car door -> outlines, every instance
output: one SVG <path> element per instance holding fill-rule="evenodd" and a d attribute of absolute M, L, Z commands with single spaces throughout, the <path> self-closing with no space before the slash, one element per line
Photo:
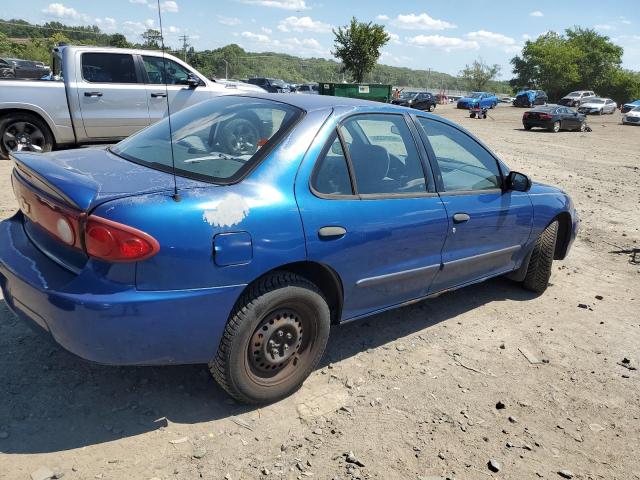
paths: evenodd
<path fill-rule="evenodd" d="M 122 138 L 132 134 L 148 125 L 149 120 L 146 89 L 131 54 L 103 52 L 81 52 L 77 65 L 76 90 L 85 133 L 87 138 L 92 140 Z"/>
<path fill-rule="evenodd" d="M 205 88 L 205 83 L 201 78 L 201 85 L 194 88 L 187 84 L 189 74 L 198 76 L 186 67 L 168 58 L 152 55 L 142 55 L 141 59 L 147 83 L 146 88 L 148 103 L 149 121 L 151 125 L 167 115 L 167 103 L 172 114 L 187 107 L 208 99 L 212 97 L 211 92 Z"/>
<path fill-rule="evenodd" d="M 437 186 L 449 219 L 449 227 L 446 242 L 442 252 L 443 269 L 438 272 L 430 291 L 435 292 L 481 280 L 488 277 L 513 270 L 518 260 L 523 257 L 522 245 L 526 243 L 531 232 L 532 216 L 532 204 L 526 192 L 502 191 L 503 173 L 497 160 L 486 148 L 466 133 L 454 126 L 437 120 L 417 117 L 437 176 Z"/>
<path fill-rule="evenodd" d="M 568 121 L 569 128 L 574 129 L 579 129 L 581 125 L 582 121 L 577 111 L 571 108 L 565 108 L 565 115 Z"/>
<path fill-rule="evenodd" d="M 446 236 L 448 222 L 445 209 L 436 192 L 433 176 L 425 163 L 424 146 L 418 141 L 416 128 L 406 116 L 398 114 L 355 114 L 341 122 L 339 126 L 317 141 L 321 146 L 311 148 L 304 165 L 310 160 L 316 164 L 297 176 L 296 195 L 304 227 L 309 260 L 327 265 L 338 274 L 342 282 L 344 294 L 343 319 L 349 319 L 424 296 L 440 267 L 441 259 L 440 253 Z"/>

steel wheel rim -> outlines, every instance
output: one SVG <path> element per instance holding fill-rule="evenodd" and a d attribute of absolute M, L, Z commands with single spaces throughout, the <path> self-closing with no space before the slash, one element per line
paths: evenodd
<path fill-rule="evenodd" d="M 246 361 L 245 368 L 249 379 L 255 384 L 272 387 L 284 383 L 298 372 L 305 371 L 314 356 L 317 345 L 315 341 L 318 329 L 311 309 L 301 304 L 293 304 L 279 307 L 264 315 L 249 339 L 246 349 Z M 286 339 L 288 333 L 292 337 L 288 339 L 289 347 L 285 349 L 282 340 Z M 276 355 L 269 351 L 274 348 L 278 351 Z M 283 331 L 283 335 L 278 334 Z"/>
<path fill-rule="evenodd" d="M 27 121 L 15 121 L 7 126 L 2 137 L 2 142 L 5 149 L 10 152 L 18 152 L 22 151 L 41 152 L 44 150 L 44 146 L 46 142 L 44 135 L 41 129 L 32 123 Z"/>

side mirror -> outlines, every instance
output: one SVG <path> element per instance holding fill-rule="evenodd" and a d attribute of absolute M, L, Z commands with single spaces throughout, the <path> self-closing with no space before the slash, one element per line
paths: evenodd
<path fill-rule="evenodd" d="M 522 173 L 514 171 L 511 171 L 505 180 L 505 184 L 506 190 L 511 191 L 517 191 L 526 192 L 530 190 L 532 183 L 530 178 L 526 175 Z"/>
<path fill-rule="evenodd" d="M 391 133 L 398 135 L 400 135 L 400 131 L 396 125 L 392 125 L 390 128 Z"/>
<path fill-rule="evenodd" d="M 199 86 L 201 81 L 200 80 L 195 74 L 191 73 L 189 73 L 187 78 L 187 82 L 186 82 L 190 89 L 194 89 Z"/>

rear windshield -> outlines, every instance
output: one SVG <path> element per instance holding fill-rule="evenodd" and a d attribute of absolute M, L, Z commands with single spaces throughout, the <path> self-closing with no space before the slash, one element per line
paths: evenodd
<path fill-rule="evenodd" d="M 261 158 L 262 154 L 273 146 L 303 114 L 302 110 L 289 105 L 269 100 L 235 96 L 224 96 L 200 103 L 192 107 L 171 115 L 172 136 L 169 131 L 169 121 L 165 119 L 113 146 L 112 152 L 128 160 L 161 170 L 172 172 L 171 142 L 173 146 L 176 175 L 217 183 L 231 183 L 242 177 Z"/>

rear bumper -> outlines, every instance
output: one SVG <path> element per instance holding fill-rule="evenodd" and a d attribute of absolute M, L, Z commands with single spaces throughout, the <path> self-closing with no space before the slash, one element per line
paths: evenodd
<path fill-rule="evenodd" d="M 526 126 L 531 127 L 537 127 L 542 128 L 549 129 L 553 126 L 553 122 L 546 120 L 537 120 L 533 119 L 529 120 L 523 121 L 523 124 L 526 128 Z"/>
<path fill-rule="evenodd" d="M 206 363 L 214 357 L 229 314 L 245 285 L 189 290 L 157 291 L 137 291 L 134 286 L 120 284 L 107 280 L 89 267 L 76 276 L 48 258 L 29 241 L 23 229 L 21 214 L 17 215 L 0 223 L 0 283 L 7 305 L 20 317 L 35 324 L 50 335 L 56 342 L 69 351 L 85 359 L 99 363 L 123 365 L 160 365 L 194 363 Z"/>

